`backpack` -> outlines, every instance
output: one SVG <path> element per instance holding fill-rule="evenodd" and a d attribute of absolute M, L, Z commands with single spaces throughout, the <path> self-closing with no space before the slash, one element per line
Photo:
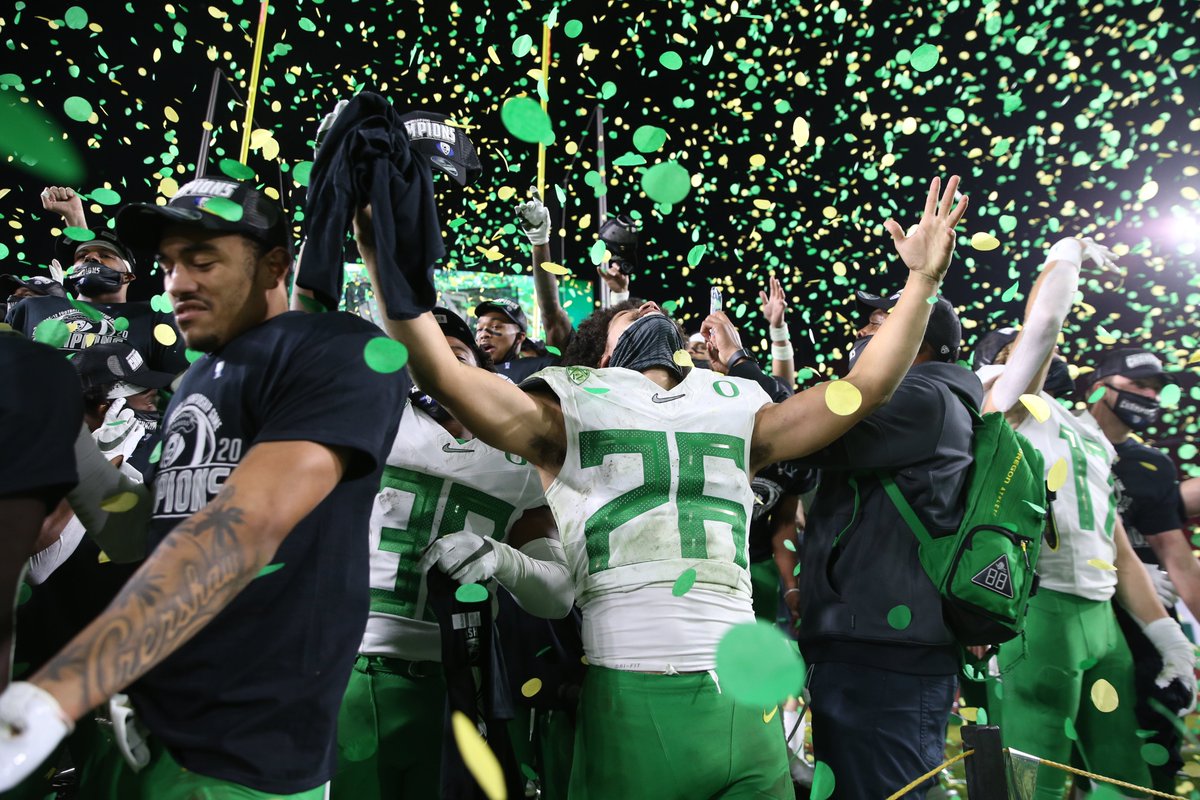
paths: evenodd
<path fill-rule="evenodd" d="M 961 645 L 996 645 L 1017 637 L 1023 628 L 1028 600 L 1037 585 L 1035 571 L 1051 499 L 1043 477 L 1044 460 L 1040 452 L 1009 425 L 999 411 L 982 416 L 968 405 L 973 421 L 972 462 L 964 494 L 964 516 L 956 533 L 933 537 L 901 493 L 891 475 L 881 473 L 877 475 L 893 505 L 919 542 L 918 553 L 921 566 L 941 594 L 944 620 Z"/>

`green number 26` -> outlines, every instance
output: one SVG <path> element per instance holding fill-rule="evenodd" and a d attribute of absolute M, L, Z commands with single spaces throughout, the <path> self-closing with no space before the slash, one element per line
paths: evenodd
<path fill-rule="evenodd" d="M 394 590 L 370 589 L 371 611 L 416 619 L 418 598 L 423 577 L 417 567 L 421 551 L 432 541 L 435 523 L 438 537 L 464 530 L 469 512 L 495 523 L 495 536 L 502 536 L 515 509 L 513 505 L 468 486 L 451 482 L 440 521 L 434 518 L 445 481 L 438 477 L 403 468 L 386 466 L 381 482 L 381 488 L 390 488 L 414 496 L 407 529 L 382 527 L 379 550 L 396 553 L 400 556 Z"/>
<path fill-rule="evenodd" d="M 614 529 L 655 508 L 671 501 L 671 463 L 667 432 L 640 430 L 601 430 L 580 432 L 580 467 L 584 469 L 600 467 L 608 455 L 633 454 L 642 456 L 643 484 L 614 498 L 597 510 L 584 524 L 589 572 L 593 574 L 610 568 L 610 535 Z M 704 494 L 704 460 L 706 456 L 730 459 L 738 470 L 745 471 L 745 442 L 741 438 L 723 434 L 678 432 L 674 434 L 679 457 L 679 473 L 675 501 L 678 507 L 681 558 L 708 558 L 705 520 L 730 524 L 735 550 L 734 563 L 746 568 L 746 544 L 747 516 L 743 504 L 733 500 Z"/>

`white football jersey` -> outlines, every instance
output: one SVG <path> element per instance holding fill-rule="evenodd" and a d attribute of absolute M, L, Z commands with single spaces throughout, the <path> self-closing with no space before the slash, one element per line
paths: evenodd
<path fill-rule="evenodd" d="M 426 580 L 417 565 L 423 550 L 437 537 L 464 531 L 503 541 L 511 525 L 528 509 L 546 505 L 538 472 L 522 458 L 496 449 L 476 439 L 459 441 L 425 413 L 407 403 L 389 455 L 370 517 L 370 611 L 360 653 L 413 660 L 440 660 L 440 632 L 435 618 L 427 603 Z"/>
<path fill-rule="evenodd" d="M 1118 574 L 1105 566 L 1115 566 L 1116 549 L 1113 537 L 1117 506 L 1112 469 L 1117 454 L 1089 413 L 1074 416 L 1049 394 L 1042 392 L 1038 395 L 1049 406 L 1050 418 L 1040 424 L 1030 413 L 1017 428 L 1043 455 L 1047 476 L 1057 461 L 1065 460 L 1068 478 L 1058 491 L 1052 505 L 1057 541 L 1047 541 L 1042 548 L 1037 567 L 1040 578 L 1040 587 L 1098 601 L 1111 599 L 1115 591 Z M 978 373 L 985 383 L 1000 370 L 991 367 Z"/>
<path fill-rule="evenodd" d="M 757 411 L 772 401 L 756 383 L 694 368 L 677 387 L 667 391 L 637 371 L 619 368 L 595 370 L 578 367 L 552 367 L 537 373 L 560 399 L 567 435 L 566 460 L 546 495 L 555 516 L 573 576 L 577 601 L 584 613 L 583 638 L 589 662 L 620 669 L 662 670 L 711 669 L 717 640 L 731 624 L 753 620 L 747 557 L 749 524 L 754 498 L 748 473 L 751 441 Z M 707 626 L 700 632 L 667 623 L 682 614 Z M 685 594 L 676 597 L 670 590 L 683 577 L 680 587 L 695 581 Z M 692 654 L 665 663 L 671 652 Z M 649 629 L 638 621 L 659 621 Z"/>

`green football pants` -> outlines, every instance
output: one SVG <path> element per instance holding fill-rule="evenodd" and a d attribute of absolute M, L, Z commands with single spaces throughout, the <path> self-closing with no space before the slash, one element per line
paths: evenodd
<path fill-rule="evenodd" d="M 1134 669 L 1130 652 L 1116 621 L 1111 602 L 1086 600 L 1075 596 L 1043 589 L 1030 600 L 1024 637 L 1002 644 L 999 659 L 1002 676 L 1002 738 L 1005 746 L 1061 763 L 1070 763 L 1074 748 L 1088 771 L 1145 787 L 1151 784 L 1147 764 L 1142 760 L 1135 710 Z M 1068 773 L 1042 765 L 1038 771 L 1036 799 L 1060 800 Z"/>
<path fill-rule="evenodd" d="M 656 800 L 755 799 L 793 799 L 781 718 L 775 710 L 738 704 L 720 691 L 709 673 L 666 675 L 613 670 L 590 665 L 582 690 L 569 797 L 573 800 L 625 800 L 629 798 L 652 798 Z"/>
<path fill-rule="evenodd" d="M 434 662 L 414 662 L 359 655 L 351 675 L 338 719 L 338 770 L 332 782 L 331 799 L 338 800 L 433 800 L 439 796 L 443 727 L 446 692 L 441 666 Z"/>

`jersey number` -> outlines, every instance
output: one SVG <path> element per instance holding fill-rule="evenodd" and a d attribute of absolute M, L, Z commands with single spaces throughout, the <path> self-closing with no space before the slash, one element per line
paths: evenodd
<path fill-rule="evenodd" d="M 635 454 L 642 456 L 643 484 L 614 498 L 597 510 L 584 524 L 589 573 L 594 574 L 610 568 L 610 535 L 614 529 L 655 508 L 671 501 L 671 463 L 666 432 L 638 430 L 581 431 L 580 438 L 581 469 L 600 467 L 608 455 Z M 704 494 L 704 457 L 728 458 L 739 471 L 745 471 L 745 442 L 742 438 L 721 434 L 676 432 L 675 437 L 679 458 L 679 474 L 675 499 L 678 509 L 681 540 L 680 557 L 702 559 L 708 558 L 705 521 L 721 522 L 730 525 L 735 550 L 734 563 L 746 568 L 746 545 L 747 515 L 743 505 L 733 500 Z"/>
<path fill-rule="evenodd" d="M 423 575 L 416 569 L 421 552 L 432 540 L 438 503 L 445 484 L 449 484 L 446 503 L 437 526 L 437 537 L 465 530 L 467 513 L 473 513 L 494 523 L 496 535 L 502 534 L 516 507 L 476 489 L 413 470 L 388 466 L 383 473 L 381 488 L 389 488 L 413 495 L 413 502 L 407 528 L 382 527 L 379 550 L 399 554 L 399 559 L 394 590 L 370 589 L 371 611 L 415 619 Z"/>
<path fill-rule="evenodd" d="M 1107 462 L 1107 455 L 1102 446 L 1086 438 L 1082 439 L 1072 430 L 1064 426 L 1059 429 L 1059 436 L 1066 441 L 1071 452 L 1073 477 L 1078 506 L 1079 523 L 1083 530 L 1095 530 L 1095 517 L 1089 483 L 1087 454 L 1091 454 L 1103 463 Z M 1113 534 L 1116 507 L 1115 502 L 1115 495 L 1111 490 L 1113 480 L 1111 473 L 1108 478 L 1110 489 L 1108 496 L 1108 509 L 1102 533 L 1111 538 Z"/>

